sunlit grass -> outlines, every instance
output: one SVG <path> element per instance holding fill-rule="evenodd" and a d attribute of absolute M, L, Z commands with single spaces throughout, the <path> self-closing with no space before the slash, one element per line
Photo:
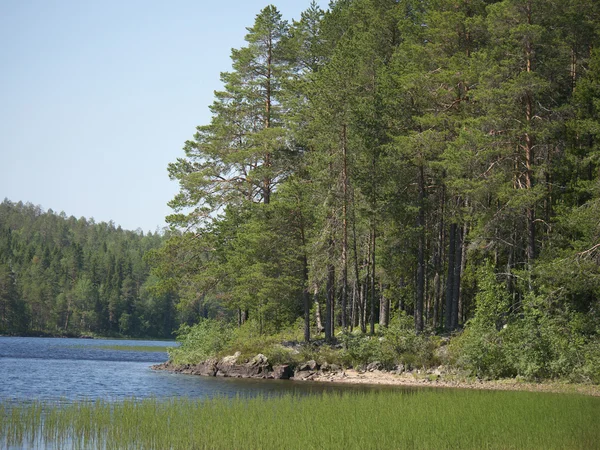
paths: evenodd
<path fill-rule="evenodd" d="M 174 399 L 129 400 L 118 403 L 100 401 L 58 405 L 36 403 L 13 406 L 0 405 L 0 447 L 9 445 L 43 448 L 52 442 L 57 448 L 162 449 L 362 449 L 373 448 L 450 449 L 591 449 L 600 447 L 600 399 L 586 396 L 512 392 L 496 392 L 438 389 L 409 392 L 387 391 L 319 395 L 300 397 L 289 395 L 277 398 L 228 399 L 222 398 L 204 400 Z"/>
<path fill-rule="evenodd" d="M 141 345 L 139 346 L 117 345 L 96 345 L 92 347 L 98 349 L 121 351 L 125 351 L 148 352 L 162 352 L 166 353 L 168 348 L 163 346 L 145 346 Z"/>

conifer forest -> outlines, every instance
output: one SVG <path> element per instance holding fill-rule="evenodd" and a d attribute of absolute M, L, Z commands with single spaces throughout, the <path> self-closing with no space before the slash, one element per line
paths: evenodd
<path fill-rule="evenodd" d="M 567 378 L 600 383 L 600 3 L 594 0 L 336 0 L 325 11 L 314 2 L 297 18 L 287 21 L 272 4 L 259 12 L 247 29 L 244 46 L 231 50 L 231 71 L 221 73 L 222 89 L 214 93 L 210 122 L 200 124 L 179 153 L 168 166 L 168 175 L 179 183 L 179 193 L 171 200 L 170 233 L 144 235 L 48 213 L 5 201 L 0 208 L 0 329 L 54 329 L 166 336 L 182 325 L 181 334 L 190 333 L 195 323 L 213 321 L 235 328 L 252 326 L 258 335 L 272 335 L 297 328 L 300 341 L 345 342 L 345 349 L 376 336 L 389 341 L 407 339 L 436 346 L 448 338 L 453 363 L 487 377 Z"/>

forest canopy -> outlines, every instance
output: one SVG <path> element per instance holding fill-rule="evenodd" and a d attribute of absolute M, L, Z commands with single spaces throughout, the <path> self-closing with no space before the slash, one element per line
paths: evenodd
<path fill-rule="evenodd" d="M 544 0 L 338 0 L 324 11 L 313 1 L 297 20 L 285 21 L 275 6 L 264 7 L 247 30 L 246 45 L 231 52 L 232 69 L 221 74 L 223 89 L 215 93 L 210 122 L 199 126 L 178 160 L 169 165 L 169 175 L 181 185 L 170 205 L 175 212 L 166 219 L 183 233 L 171 237 L 153 259 L 156 277 L 179 294 L 181 309 L 240 325 L 253 320 L 260 334 L 277 332 L 302 320 L 306 342 L 323 331 L 326 341 L 352 331 L 373 334 L 388 327 L 393 317 L 412 317 L 416 334 L 457 334 L 465 362 L 490 375 L 558 376 L 583 365 L 581 358 L 598 362 L 600 310 L 600 57 L 599 44 L 600 4 L 591 0 L 548 1 Z"/>
<path fill-rule="evenodd" d="M 157 337 L 170 337 L 178 325 L 174 304 L 175 296 L 168 293 L 160 293 L 153 289 L 158 280 L 149 274 L 149 268 L 143 257 L 148 250 L 159 248 L 166 237 L 158 233 L 144 235 L 142 231 L 126 231 L 110 222 L 95 223 L 93 219 L 69 217 L 30 204 L 14 203 L 5 199 L 0 205 L 0 333 L 67 335 L 99 335 Z"/>
<path fill-rule="evenodd" d="M 181 335 L 223 347 L 226 332 L 240 341 L 300 329 L 304 342 L 322 338 L 327 342 L 356 342 L 376 356 L 368 336 L 379 335 L 383 342 L 401 342 L 392 352 L 404 352 L 408 341 L 424 349 L 449 336 L 455 363 L 483 376 L 564 377 L 600 381 L 600 3 L 594 0 L 337 0 L 324 11 L 314 1 L 296 20 L 286 21 L 273 4 L 262 9 L 247 30 L 244 47 L 231 50 L 231 71 L 221 73 L 222 89 L 215 92 L 210 121 L 199 125 L 167 172 L 181 189 L 171 202 L 170 231 L 163 236 L 125 231 L 108 224 L 66 217 L 28 205 L 6 201 L 0 205 L 0 333 L 40 330 L 167 336 L 181 324 Z"/>

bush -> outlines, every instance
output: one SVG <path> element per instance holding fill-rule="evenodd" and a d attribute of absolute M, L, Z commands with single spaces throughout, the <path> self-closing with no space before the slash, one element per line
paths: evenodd
<path fill-rule="evenodd" d="M 182 325 L 177 332 L 177 340 L 181 346 L 169 350 L 169 354 L 170 360 L 177 364 L 196 364 L 209 358 L 217 357 L 220 353 L 228 344 L 231 340 L 233 335 L 231 327 L 225 323 L 216 320 L 208 319 L 202 319 L 199 323 L 192 326 Z"/>
<path fill-rule="evenodd" d="M 378 336 L 369 336 L 346 334 L 341 337 L 344 347 L 342 358 L 346 365 L 363 366 L 378 360 L 387 369 L 392 369 L 398 364 L 402 364 L 409 368 L 414 367 L 428 367 L 439 363 L 434 356 L 434 351 L 437 345 L 435 338 L 422 334 L 415 334 L 413 319 L 404 313 L 393 318 L 388 328 L 381 328 Z"/>
<path fill-rule="evenodd" d="M 450 342 L 450 353 L 456 366 L 470 370 L 474 374 L 482 378 L 522 377 L 529 380 L 535 380 L 564 378 L 576 381 L 600 382 L 600 347 L 597 334 L 587 319 L 580 314 L 551 307 L 545 298 L 531 293 L 527 294 L 523 300 L 518 311 L 509 316 L 506 315 L 508 302 L 507 295 L 501 284 L 496 281 L 492 271 L 488 267 L 480 272 L 480 290 L 476 297 L 476 309 L 474 318 L 467 323 L 465 331 Z"/>
<path fill-rule="evenodd" d="M 434 355 L 435 350 L 439 345 L 439 340 L 424 333 L 416 334 L 414 328 L 414 323 L 413 318 L 403 313 L 392 319 L 390 326 L 382 331 L 381 347 L 380 351 L 383 364 L 391 358 L 394 358 L 394 364 L 401 363 L 407 367 L 429 367 L 440 364 Z M 388 361 L 387 365 L 392 365 Z"/>

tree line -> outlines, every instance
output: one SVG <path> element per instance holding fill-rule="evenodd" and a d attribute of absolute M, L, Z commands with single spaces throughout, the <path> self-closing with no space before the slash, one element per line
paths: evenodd
<path fill-rule="evenodd" d="M 563 333 L 587 343 L 598 340 L 600 312 L 600 150 L 600 99 L 599 3 L 589 0 L 551 2 L 544 0 L 337 0 L 325 12 L 313 2 L 298 20 L 286 21 L 272 4 L 260 11 L 246 36 L 246 46 L 231 51 L 232 70 L 221 74 L 223 89 L 215 93 L 211 122 L 200 126 L 184 147 L 184 155 L 168 166 L 170 177 L 180 183 L 180 191 L 169 205 L 175 210 L 166 220 L 182 233 L 172 236 L 152 258 L 159 285 L 176 293 L 187 318 L 216 317 L 242 324 L 250 318 L 258 322 L 261 332 L 273 332 L 302 319 L 306 342 L 316 331 L 331 341 L 338 331 L 360 330 L 372 334 L 400 312 L 413 317 L 416 333 L 448 333 L 479 324 L 494 334 L 511 325 Z"/>
<path fill-rule="evenodd" d="M 77 335 L 86 334 L 132 336 L 170 337 L 173 330 L 179 326 L 175 307 L 176 297 L 171 294 L 156 293 L 153 286 L 157 283 L 143 257 L 147 251 L 160 247 L 165 238 L 158 232 L 145 234 L 141 231 L 126 231 L 110 222 L 95 223 L 93 219 L 67 217 L 64 212 L 59 214 L 49 210 L 45 212 L 39 207 L 31 204 L 15 203 L 5 199 L 0 205 L 0 333 L 23 334 Z"/>

